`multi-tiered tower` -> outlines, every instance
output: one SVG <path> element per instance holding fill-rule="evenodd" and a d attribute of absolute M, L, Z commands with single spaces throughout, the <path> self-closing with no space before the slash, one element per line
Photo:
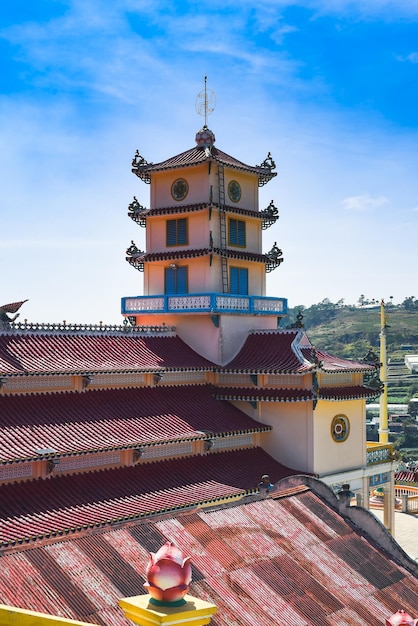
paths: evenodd
<path fill-rule="evenodd" d="M 144 273 L 143 296 L 122 298 L 122 313 L 138 325 L 174 325 L 178 334 L 201 354 L 219 364 L 227 362 L 241 346 L 248 330 L 277 328 L 279 319 L 286 314 L 286 299 L 266 297 L 266 274 L 282 263 L 282 252 L 275 244 L 270 252 L 262 254 L 262 231 L 277 222 L 279 212 L 273 203 L 260 211 L 258 189 L 276 176 L 275 165 L 270 153 L 261 165 L 249 166 L 215 147 L 215 134 L 205 125 L 196 135 L 196 146 L 182 153 L 157 164 L 148 163 L 137 151 L 132 164 L 133 172 L 143 181 L 151 185 L 150 208 L 142 207 L 135 197 L 129 208 L 129 215 L 141 226 L 146 228 L 146 252 L 139 250 L 133 242 L 127 251 L 129 263 Z"/>
<path fill-rule="evenodd" d="M 260 210 L 258 190 L 276 176 L 275 165 L 270 153 L 260 165 L 250 166 L 215 147 L 215 135 L 206 125 L 207 101 L 205 90 L 204 101 L 205 123 L 196 135 L 194 147 L 157 164 L 149 163 L 137 152 L 132 163 L 132 171 L 144 182 L 150 184 L 150 208 L 143 207 L 135 197 L 129 208 L 129 216 L 146 230 L 146 251 L 139 250 L 133 241 L 127 252 L 127 261 L 144 274 L 143 295 L 122 298 L 122 313 L 136 326 L 174 326 L 177 335 L 199 354 L 213 363 L 216 399 L 229 401 L 251 418 L 272 427 L 272 431 L 262 444 L 267 453 L 286 465 L 317 476 L 335 488 L 344 483 L 351 485 L 367 507 L 370 487 L 383 484 L 390 495 L 387 527 L 393 527 L 393 475 L 389 446 L 369 450 L 365 435 L 365 399 L 380 394 L 377 386 L 366 379 L 375 376 L 377 364 L 369 360 L 353 362 L 315 350 L 299 322 L 291 329 L 278 328 L 280 320 L 287 312 L 287 299 L 266 296 L 266 273 L 276 269 L 282 262 L 282 252 L 276 245 L 267 253 L 262 252 L 262 231 L 276 223 L 279 213 L 273 202 Z"/>

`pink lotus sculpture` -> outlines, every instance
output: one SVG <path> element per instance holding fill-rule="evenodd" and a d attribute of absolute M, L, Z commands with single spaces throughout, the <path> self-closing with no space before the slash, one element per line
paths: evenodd
<path fill-rule="evenodd" d="M 184 558 L 181 551 L 170 542 L 168 542 L 159 549 L 157 553 L 150 553 L 150 559 L 146 571 L 147 582 L 143 585 L 151 596 L 150 602 L 155 604 L 173 606 L 178 606 L 185 603 L 184 597 L 187 593 L 190 587 L 192 573 L 190 561 L 190 557 Z"/>

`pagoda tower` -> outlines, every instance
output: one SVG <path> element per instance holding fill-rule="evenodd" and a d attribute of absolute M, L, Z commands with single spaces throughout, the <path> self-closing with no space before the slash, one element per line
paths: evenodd
<path fill-rule="evenodd" d="M 149 163 L 137 152 L 132 162 L 132 172 L 150 186 L 150 208 L 143 207 L 135 197 L 129 207 L 129 216 L 140 226 L 146 228 L 146 251 L 139 250 L 133 241 L 127 251 L 127 261 L 143 274 L 143 296 L 122 298 L 122 313 L 135 325 L 160 325 L 175 326 L 177 334 L 200 354 L 219 364 L 224 364 L 238 352 L 250 330 L 277 328 L 281 318 L 287 313 L 287 299 L 266 296 L 266 273 L 278 268 L 284 258 L 276 243 L 268 253 L 262 253 L 262 232 L 278 220 L 278 211 L 272 202 L 260 211 L 258 189 L 276 176 L 275 165 L 270 153 L 260 165 L 250 166 L 215 147 L 215 135 L 205 124 L 196 134 L 194 147 L 157 164 Z"/>

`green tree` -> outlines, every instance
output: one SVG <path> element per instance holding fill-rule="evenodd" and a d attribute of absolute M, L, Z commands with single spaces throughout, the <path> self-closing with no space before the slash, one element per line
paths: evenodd
<path fill-rule="evenodd" d="M 407 311 L 411 311 L 418 310 L 418 302 L 413 295 L 409 297 L 405 298 L 403 302 L 402 301 L 402 305 Z"/>

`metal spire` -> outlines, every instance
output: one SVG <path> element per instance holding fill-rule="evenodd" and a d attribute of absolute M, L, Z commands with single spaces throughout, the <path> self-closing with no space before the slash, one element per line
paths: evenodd
<path fill-rule="evenodd" d="M 213 112 L 216 106 L 216 96 L 214 90 L 207 90 L 207 77 L 205 74 L 204 79 L 204 90 L 199 93 L 196 99 L 196 110 L 198 114 L 204 117 L 204 128 L 207 128 L 207 118 L 209 114 Z"/>

